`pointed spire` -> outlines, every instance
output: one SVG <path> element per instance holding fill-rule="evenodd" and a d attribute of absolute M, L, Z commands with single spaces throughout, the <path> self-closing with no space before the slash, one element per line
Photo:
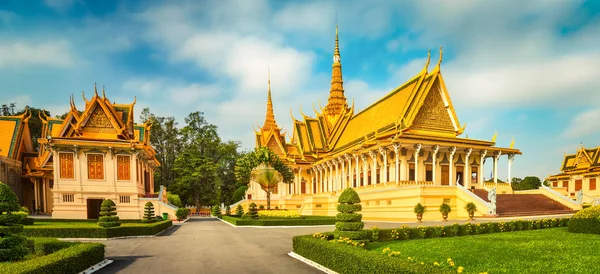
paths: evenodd
<path fill-rule="evenodd" d="M 267 108 L 265 122 L 262 128 L 262 130 L 267 131 L 271 129 L 279 130 L 274 117 L 273 105 L 272 101 L 271 92 L 270 71 L 270 68 L 269 70 L 268 81 L 268 89 Z"/>
<path fill-rule="evenodd" d="M 97 87 L 96 83 L 94 83 L 94 92 L 95 96 L 98 96 Z"/>
<path fill-rule="evenodd" d="M 106 99 L 105 91 L 105 87 L 103 85 L 102 88 L 102 93 L 103 99 Z"/>
<path fill-rule="evenodd" d="M 439 59 L 437 65 L 438 69 L 439 68 L 441 64 L 443 59 L 443 55 L 442 46 L 440 46 L 440 50 Z"/>
<path fill-rule="evenodd" d="M 348 108 L 347 100 L 344 94 L 341 61 L 341 57 L 339 49 L 339 33 L 337 23 L 336 25 L 336 32 L 334 52 L 333 62 L 332 69 L 332 75 L 330 93 L 327 104 L 325 107 L 325 113 L 331 116 L 335 116 L 340 114 L 343 110 Z"/>
<path fill-rule="evenodd" d="M 426 63 L 423 69 L 424 72 L 426 72 L 428 68 L 430 63 L 431 52 L 432 51 L 428 50 L 428 54 Z"/>

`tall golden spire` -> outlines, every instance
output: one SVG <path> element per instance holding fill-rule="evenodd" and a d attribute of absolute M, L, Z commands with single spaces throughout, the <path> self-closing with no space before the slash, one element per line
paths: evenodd
<path fill-rule="evenodd" d="M 341 58 L 339 50 L 338 27 L 336 24 L 336 32 L 334 53 L 332 69 L 332 75 L 330 93 L 327 105 L 326 104 L 325 110 L 326 114 L 333 116 L 340 114 L 344 108 L 348 108 L 347 100 L 344 94 L 343 82 L 342 75 Z"/>
<path fill-rule="evenodd" d="M 278 127 L 275 120 L 274 116 L 272 99 L 271 94 L 270 75 L 270 71 L 269 69 L 268 84 L 268 91 L 267 108 L 265 122 L 262 128 L 262 130 L 267 131 L 273 128 L 278 131 Z"/>

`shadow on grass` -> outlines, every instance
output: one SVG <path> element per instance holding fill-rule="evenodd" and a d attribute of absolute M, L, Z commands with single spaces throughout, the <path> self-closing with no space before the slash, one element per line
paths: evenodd
<path fill-rule="evenodd" d="M 112 263 L 96 272 L 94 273 L 103 274 L 116 273 L 126 268 L 138 259 L 145 258 L 154 257 L 152 256 L 116 256 L 112 257 L 107 257 L 105 258 L 109 260 L 113 260 L 113 262 Z"/>

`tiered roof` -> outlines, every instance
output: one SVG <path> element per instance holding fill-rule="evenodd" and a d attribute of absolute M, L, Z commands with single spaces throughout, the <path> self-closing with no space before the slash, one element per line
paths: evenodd
<path fill-rule="evenodd" d="M 547 179 L 559 179 L 564 177 L 568 177 L 572 175 L 600 175 L 600 147 L 592 148 L 585 148 L 582 144 L 575 154 L 569 154 L 564 156 L 564 158 L 561 169 L 561 173 L 556 175 L 551 176 Z"/>

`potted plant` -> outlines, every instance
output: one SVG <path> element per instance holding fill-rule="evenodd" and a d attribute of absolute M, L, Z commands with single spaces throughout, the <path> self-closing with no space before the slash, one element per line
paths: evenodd
<path fill-rule="evenodd" d="M 474 220 L 474 214 L 477 209 L 476 205 L 472 202 L 468 202 L 465 207 L 465 208 L 469 215 L 469 219 L 472 220 Z"/>
<path fill-rule="evenodd" d="M 418 222 L 421 223 L 422 221 L 423 214 L 426 212 L 426 208 L 422 205 L 419 202 L 414 208 L 414 213 L 416 214 Z"/>
<path fill-rule="evenodd" d="M 448 204 L 444 203 L 442 203 L 439 210 L 442 213 L 443 221 L 447 221 L 449 211 L 450 212 L 451 212 L 451 208 Z"/>

